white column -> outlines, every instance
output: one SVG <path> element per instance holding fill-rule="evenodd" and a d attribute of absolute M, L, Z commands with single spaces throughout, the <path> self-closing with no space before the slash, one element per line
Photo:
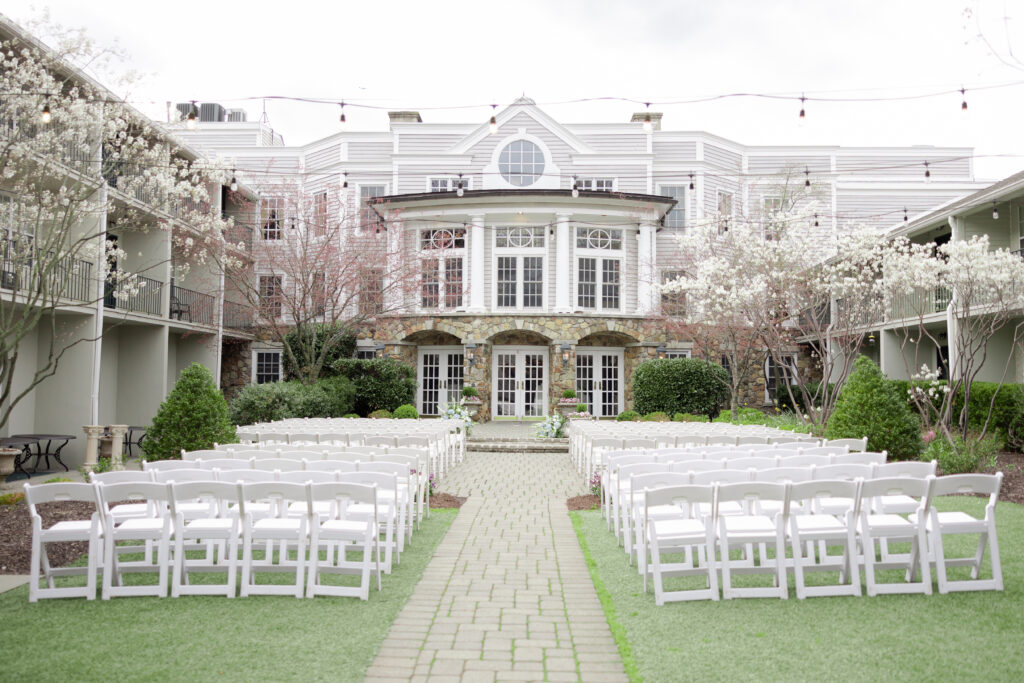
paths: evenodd
<path fill-rule="evenodd" d="M 570 277 L 573 268 L 572 257 L 572 251 L 571 228 L 569 222 L 569 215 L 559 213 L 556 217 L 556 280 L 555 313 L 568 313 L 572 312 L 571 293 L 571 281 Z"/>
<path fill-rule="evenodd" d="M 652 286 L 654 269 L 651 257 L 653 252 L 652 245 L 654 234 L 654 226 L 647 221 L 640 224 L 637 248 L 638 252 L 637 263 L 637 313 L 644 314 L 652 310 Z"/>
<path fill-rule="evenodd" d="M 474 214 L 470 216 L 471 224 L 469 237 L 470 251 L 470 295 L 469 300 L 470 304 L 468 310 L 472 312 L 483 312 L 485 308 L 485 293 L 484 289 L 485 271 L 485 247 L 486 233 L 483 214 Z"/>

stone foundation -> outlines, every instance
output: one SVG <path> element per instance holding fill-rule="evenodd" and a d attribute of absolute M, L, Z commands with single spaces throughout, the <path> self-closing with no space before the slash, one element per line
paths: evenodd
<path fill-rule="evenodd" d="M 222 345 L 221 362 L 221 388 L 225 398 L 229 401 L 245 386 L 251 383 L 252 373 L 251 363 L 252 363 L 251 341 L 224 338 Z"/>

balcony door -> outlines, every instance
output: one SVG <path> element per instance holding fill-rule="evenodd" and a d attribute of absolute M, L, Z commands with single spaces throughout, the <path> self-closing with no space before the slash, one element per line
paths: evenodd
<path fill-rule="evenodd" d="M 461 345 L 453 347 L 423 347 L 419 348 L 417 408 L 421 415 L 440 415 L 449 403 L 459 403 L 464 381 L 464 349 Z"/>
<path fill-rule="evenodd" d="M 544 347 L 527 347 L 495 346 L 493 350 L 492 371 L 492 420 L 540 420 L 546 416 L 548 403 L 547 394 L 547 367 L 548 349 Z"/>
<path fill-rule="evenodd" d="M 625 355 L 621 349 L 609 349 L 577 347 L 576 360 L 576 392 L 580 401 L 587 404 L 590 413 L 598 417 L 616 417 L 622 410 L 623 389 L 622 375 Z"/>

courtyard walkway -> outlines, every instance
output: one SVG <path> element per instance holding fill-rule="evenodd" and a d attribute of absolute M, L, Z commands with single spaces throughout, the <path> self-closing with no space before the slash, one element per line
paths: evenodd
<path fill-rule="evenodd" d="M 585 492 L 565 454 L 517 453 L 472 453 L 442 482 L 442 490 L 469 498 L 431 560 L 411 599 L 396 619 L 367 675 L 367 682 L 404 681 L 627 681 L 624 670 L 567 514 L 565 498 Z"/>

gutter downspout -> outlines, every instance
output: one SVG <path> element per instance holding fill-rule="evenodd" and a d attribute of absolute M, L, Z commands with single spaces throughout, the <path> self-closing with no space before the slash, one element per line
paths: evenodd
<path fill-rule="evenodd" d="M 94 355 L 92 367 L 91 415 L 90 424 L 95 425 L 99 423 L 99 411 L 100 389 L 102 354 L 102 340 L 105 306 L 105 280 L 106 256 L 105 249 L 107 234 L 107 184 L 101 173 L 100 177 L 101 185 L 100 195 L 103 209 L 99 218 L 99 237 L 100 247 L 97 272 L 98 272 L 96 298 L 96 313 L 94 319 Z M 102 156 L 102 145 L 99 152 Z"/>

